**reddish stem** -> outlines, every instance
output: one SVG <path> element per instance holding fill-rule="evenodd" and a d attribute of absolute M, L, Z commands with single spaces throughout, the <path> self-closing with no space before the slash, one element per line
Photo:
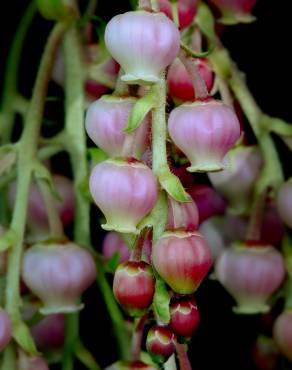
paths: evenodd
<path fill-rule="evenodd" d="M 145 228 L 140 234 L 138 238 L 135 246 L 131 254 L 130 261 L 140 261 L 142 256 L 143 248 L 146 237 L 147 238 L 150 231 L 150 228 Z"/>
<path fill-rule="evenodd" d="M 258 197 L 253 205 L 252 210 L 250 216 L 248 227 L 246 235 L 246 240 L 249 241 L 256 241 L 260 240 L 261 235 L 261 231 L 263 220 L 265 206 L 266 200 L 267 190 L 260 195 Z"/>
<path fill-rule="evenodd" d="M 176 342 L 176 350 L 180 367 L 180 370 L 192 370 L 192 369 L 187 353 L 185 346 L 185 345 Z"/>
<path fill-rule="evenodd" d="M 133 362 L 136 361 L 140 360 L 141 345 L 143 336 L 143 332 L 145 323 L 148 318 L 148 313 L 147 313 L 141 317 L 138 321 L 137 325 L 134 332 L 133 333 L 132 337 L 131 352 L 131 358 Z"/>
<path fill-rule="evenodd" d="M 209 97 L 209 95 L 205 82 L 200 73 L 195 63 L 194 62 L 194 58 L 189 58 L 186 52 L 186 51 L 181 49 L 179 53 L 179 57 L 181 61 L 184 65 L 187 71 L 191 77 L 195 92 L 196 98 L 198 100 L 204 100 Z"/>

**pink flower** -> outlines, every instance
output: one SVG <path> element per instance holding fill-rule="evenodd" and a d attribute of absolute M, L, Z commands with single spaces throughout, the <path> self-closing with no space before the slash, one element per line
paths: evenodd
<path fill-rule="evenodd" d="M 172 63 L 178 53 L 180 44 L 180 34 L 173 22 L 162 13 L 151 13 L 143 10 L 128 12 L 114 17 L 107 25 L 105 32 L 105 42 L 109 51 L 114 58 L 121 66 L 126 73 L 120 78 L 127 83 L 136 84 L 151 83 L 159 81 L 159 75 L 162 70 Z"/>

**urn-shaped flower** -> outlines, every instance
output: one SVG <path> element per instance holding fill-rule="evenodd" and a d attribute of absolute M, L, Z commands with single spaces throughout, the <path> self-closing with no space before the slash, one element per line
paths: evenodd
<path fill-rule="evenodd" d="M 40 310 L 41 314 L 64 313 L 73 312 L 80 309 L 84 306 L 78 303 L 78 299 L 94 280 L 96 276 L 96 269 L 94 260 L 90 253 L 86 250 L 73 243 L 67 243 L 63 244 L 55 243 L 50 244 L 37 244 L 25 251 L 23 259 L 22 270 L 22 277 L 26 285 L 30 288 L 33 293 L 41 299 L 43 306 Z"/>
<path fill-rule="evenodd" d="M 284 262 L 280 252 L 271 246 L 247 246 L 236 245 L 225 250 L 218 259 L 215 268 L 215 274 L 219 281 L 235 300 L 237 305 L 234 309 L 237 313 L 252 314 L 266 312 L 269 310 L 268 300 L 275 291 L 279 288 L 283 281 L 285 276 L 285 271 Z"/>
<path fill-rule="evenodd" d="M 190 104 L 184 104 L 171 111 L 168 122 L 168 128 L 171 138 L 176 145 L 187 157 L 192 165 L 187 169 L 191 172 L 197 172 L 216 171 L 221 170 L 224 166 L 222 162 L 223 158 L 240 137 L 240 125 L 236 115 L 232 108 L 218 101 L 211 100 L 204 102 L 197 102 Z"/>
<path fill-rule="evenodd" d="M 126 311 L 131 315 L 138 316 L 145 312 L 152 302 L 154 293 L 155 281 L 151 266 L 147 263 L 143 261 L 128 261 L 118 266 L 114 276 L 113 289 L 114 294 L 117 300 Z"/>
<path fill-rule="evenodd" d="M 180 38 L 179 31 L 173 22 L 166 16 L 162 13 L 152 13 L 142 10 L 137 11 L 133 11 L 118 15 L 111 19 L 106 28 L 105 33 L 105 42 L 108 49 L 112 56 L 121 66 L 126 73 L 120 78 L 126 82 L 132 84 L 137 84 L 153 83 L 159 81 L 159 75 L 162 70 L 172 63 L 179 50 Z"/>
<path fill-rule="evenodd" d="M 91 104 L 87 112 L 85 122 L 86 130 L 89 136 L 94 142 L 98 146 L 111 157 L 132 157 L 140 159 L 145 150 L 147 145 L 150 126 L 150 117 L 148 114 L 146 117 L 138 128 L 132 133 L 128 134 L 123 131 L 127 126 L 128 120 L 132 109 L 136 101 L 136 98 L 124 98 L 105 96 Z"/>
<path fill-rule="evenodd" d="M 107 160 L 97 165 L 93 170 L 90 177 L 90 191 L 95 202 L 104 214 L 106 218 L 107 223 L 101 226 L 107 230 L 115 230 L 121 232 L 138 233 L 136 226 L 142 219 L 154 206 L 157 198 L 157 185 L 156 180 L 151 170 L 141 162 L 133 160 L 126 161 L 120 160 Z"/>
<path fill-rule="evenodd" d="M 155 245 L 153 246 L 152 261 L 155 268 L 161 276 L 172 289 L 175 292 L 181 294 L 191 294 L 196 290 L 208 272 L 212 264 L 212 259 L 210 250 L 203 236 L 196 232 L 172 231 L 174 232 L 165 232 Z"/>

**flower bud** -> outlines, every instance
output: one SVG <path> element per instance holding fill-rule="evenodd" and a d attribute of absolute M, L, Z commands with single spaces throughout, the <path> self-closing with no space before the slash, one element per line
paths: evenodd
<path fill-rule="evenodd" d="M 215 268 L 215 274 L 219 281 L 235 300 L 238 305 L 234 308 L 235 312 L 246 314 L 252 314 L 266 312 L 270 309 L 267 302 L 270 297 L 281 285 L 285 277 L 285 270 L 283 258 L 280 253 L 273 246 L 266 246 L 234 246 L 226 250 L 221 255 L 217 261 Z"/>
<path fill-rule="evenodd" d="M 215 215 L 223 214 L 225 210 L 226 206 L 226 202 L 218 192 L 211 187 L 206 185 L 194 185 L 188 189 L 188 192 L 196 203 L 199 213 L 199 219 L 200 223 L 209 218 Z"/>
<path fill-rule="evenodd" d="M 196 0 L 178 0 L 177 3 L 178 11 L 179 25 L 179 29 L 183 29 L 189 26 L 192 22 L 197 12 L 197 6 L 198 1 Z M 173 19 L 172 12 L 171 2 L 168 0 L 159 0 L 159 5 L 160 11 L 164 13 L 166 15 L 171 19 Z"/>
<path fill-rule="evenodd" d="M 277 362 L 279 354 L 275 343 L 272 338 L 267 337 L 262 335 L 257 338 L 256 342 L 252 351 L 252 357 L 257 369 L 260 370 L 277 370 Z"/>
<path fill-rule="evenodd" d="M 155 281 L 151 267 L 148 263 L 141 261 L 128 261 L 118 266 L 114 276 L 113 287 L 113 291 L 116 298 L 119 303 L 130 315 L 139 316 L 145 312 L 152 302 L 155 286 Z"/>
<path fill-rule="evenodd" d="M 168 200 L 168 220 L 166 228 L 169 230 L 182 228 L 188 231 L 193 231 L 197 230 L 199 222 L 199 216 L 198 209 L 194 201 L 190 199 L 190 202 L 183 203 L 175 201 L 173 198 L 169 197 Z"/>
<path fill-rule="evenodd" d="M 210 100 L 212 101 L 198 102 L 190 104 L 184 104 L 174 109 L 170 114 L 168 124 L 168 129 L 172 140 L 177 146 L 187 157 L 191 161 L 191 166 L 187 168 L 191 172 L 196 172 L 217 171 L 223 169 L 223 158 L 240 137 L 240 125 L 235 113 L 230 107 L 218 101 Z"/>
<path fill-rule="evenodd" d="M 255 17 L 252 17 L 250 13 L 255 5 L 257 0 L 208 0 L 212 3 L 221 11 L 222 15 L 221 21 L 226 24 L 234 24 L 238 22 L 242 22 L 244 23 L 252 21 Z"/>
<path fill-rule="evenodd" d="M 166 362 L 166 361 L 175 351 L 176 345 L 175 347 L 176 338 L 174 333 L 167 327 L 159 325 L 154 325 L 149 331 L 147 335 L 146 342 L 146 348 L 148 352 L 151 356 L 155 362 L 162 363 Z"/>
<path fill-rule="evenodd" d="M 255 146 L 241 146 L 235 148 L 230 151 L 225 158 L 226 166 L 223 171 L 208 174 L 210 180 L 215 188 L 228 200 L 228 205 L 231 212 L 238 214 L 245 213 L 251 206 L 253 188 L 262 166 L 262 159 L 260 153 L 259 148 Z"/>
<path fill-rule="evenodd" d="M 282 184 L 278 192 L 277 197 L 277 208 L 280 216 L 284 223 L 290 228 L 292 228 L 292 178 L 289 179 L 289 180 Z"/>
<path fill-rule="evenodd" d="M 91 255 L 87 250 L 72 243 L 61 244 L 53 243 L 49 245 L 41 244 L 37 244 L 30 248 L 24 253 L 22 269 L 22 277 L 26 285 L 30 288 L 32 292 L 42 300 L 43 306 L 40 310 L 41 314 L 64 313 L 69 313 L 79 310 L 84 306 L 77 303 L 79 297 L 89 286 L 94 280 L 96 276 L 96 269 L 94 261 Z"/>
<path fill-rule="evenodd" d="M 191 78 L 184 65 L 179 59 L 177 57 L 171 65 L 168 71 L 167 78 L 169 92 L 172 98 L 182 102 L 195 100 L 195 93 L 193 84 Z M 197 69 L 205 83 L 208 91 L 212 90 L 213 82 L 213 73 L 211 67 L 206 59 L 194 59 L 194 64 L 196 65 Z"/>
<path fill-rule="evenodd" d="M 119 253 L 119 261 L 120 263 L 124 262 L 128 260 L 130 256 L 130 252 L 127 246 L 119 234 L 115 232 L 109 232 L 105 237 L 105 238 L 102 245 L 102 253 L 104 257 L 108 260 L 110 260 L 115 253 Z"/>
<path fill-rule="evenodd" d="M 289 361 L 292 361 L 292 311 L 283 311 L 277 318 L 274 324 L 273 329 L 273 337 L 281 353 L 285 356 L 286 356 Z"/>
<path fill-rule="evenodd" d="M 198 308 L 195 301 L 193 297 L 184 296 L 173 301 L 170 306 L 170 314 L 171 316 L 170 325 L 174 332 L 178 335 L 190 338 L 198 327 L 200 322 L 200 318 Z"/>
<path fill-rule="evenodd" d="M 0 352 L 6 347 L 9 342 L 11 338 L 12 332 L 11 322 L 9 317 L 7 313 L 1 307 L 0 309 Z"/>
<path fill-rule="evenodd" d="M 159 73 L 173 61 L 179 51 L 180 43 L 180 34 L 174 23 L 167 18 L 163 13 L 152 13 L 142 10 L 128 12 L 114 17 L 107 25 L 105 32 L 105 42 L 108 49 L 113 57 L 121 66 L 126 73 L 120 78 L 126 82 L 132 84 L 154 83 L 159 81 Z"/>
<path fill-rule="evenodd" d="M 140 126 L 132 133 L 127 134 L 123 131 L 127 126 L 129 116 L 137 99 L 133 98 L 128 98 L 110 97 L 106 96 L 92 103 L 87 111 L 85 123 L 87 132 L 89 136 L 94 142 L 98 146 L 110 156 L 113 157 L 133 157 L 139 159 L 146 149 L 150 127 L 150 115 L 147 115 Z"/>
<path fill-rule="evenodd" d="M 211 253 L 207 244 L 202 235 L 196 232 L 189 232 L 177 231 L 175 232 L 165 232 L 155 245 L 154 244 L 152 255 L 152 261 L 155 268 L 168 285 L 177 293 L 182 294 L 191 294 L 196 290 L 208 272 L 212 264 Z"/>
<path fill-rule="evenodd" d="M 53 349 L 62 347 L 64 343 L 65 318 L 63 314 L 52 314 L 44 318 L 39 322 L 31 328 L 31 332 L 36 344 L 38 348 L 43 349 Z"/>
<path fill-rule="evenodd" d="M 133 160 L 124 161 L 120 160 L 107 160 L 97 165 L 93 170 L 90 177 L 90 191 L 95 202 L 104 214 L 106 218 L 107 223 L 101 226 L 106 230 L 115 230 L 119 232 L 130 233 L 138 233 L 136 226 L 148 212 L 152 209 L 156 202 L 157 198 L 157 185 L 156 180 L 151 170 L 141 162 Z"/>

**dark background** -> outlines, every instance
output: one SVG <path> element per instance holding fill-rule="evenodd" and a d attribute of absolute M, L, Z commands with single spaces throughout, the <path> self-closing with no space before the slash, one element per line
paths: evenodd
<path fill-rule="evenodd" d="M 292 123 L 292 110 L 291 91 L 292 75 L 291 71 L 292 61 L 290 50 L 292 32 L 290 1 L 284 0 L 259 0 L 254 12 L 258 19 L 256 23 L 230 27 L 223 32 L 223 40 L 241 69 L 246 72 L 248 84 L 256 99 L 266 113 L 281 117 Z M 202 318 L 202 324 L 191 345 L 189 353 L 194 369 L 202 370 L 217 368 L 227 370 L 254 370 L 250 354 L 256 338 L 259 331 L 269 334 L 269 325 L 263 325 L 260 316 L 236 316 L 231 313 L 232 300 L 216 282 L 206 281 L 200 288 L 197 295 L 197 299 Z M 86 344 L 96 357 L 101 366 L 106 366 L 117 359 L 117 355 L 114 342 L 111 336 L 110 325 L 102 299 L 97 291 L 93 288 L 85 296 L 88 308 L 82 313 L 81 320 L 82 336 Z M 20 92 L 29 97 L 39 60 L 39 56 L 46 36 L 53 23 L 37 17 L 28 36 L 24 46 L 22 61 L 19 77 Z M 22 13 L 29 1 L 23 0 L 1 1 L 0 62 L 0 80 L 2 84 L 4 67 L 10 42 Z M 124 0 L 117 1 L 99 0 L 98 15 L 106 20 L 110 19 L 112 15 L 128 10 L 128 2 Z M 291 159 L 290 154 L 278 139 L 277 144 L 281 153 L 284 165 L 288 165 Z"/>

